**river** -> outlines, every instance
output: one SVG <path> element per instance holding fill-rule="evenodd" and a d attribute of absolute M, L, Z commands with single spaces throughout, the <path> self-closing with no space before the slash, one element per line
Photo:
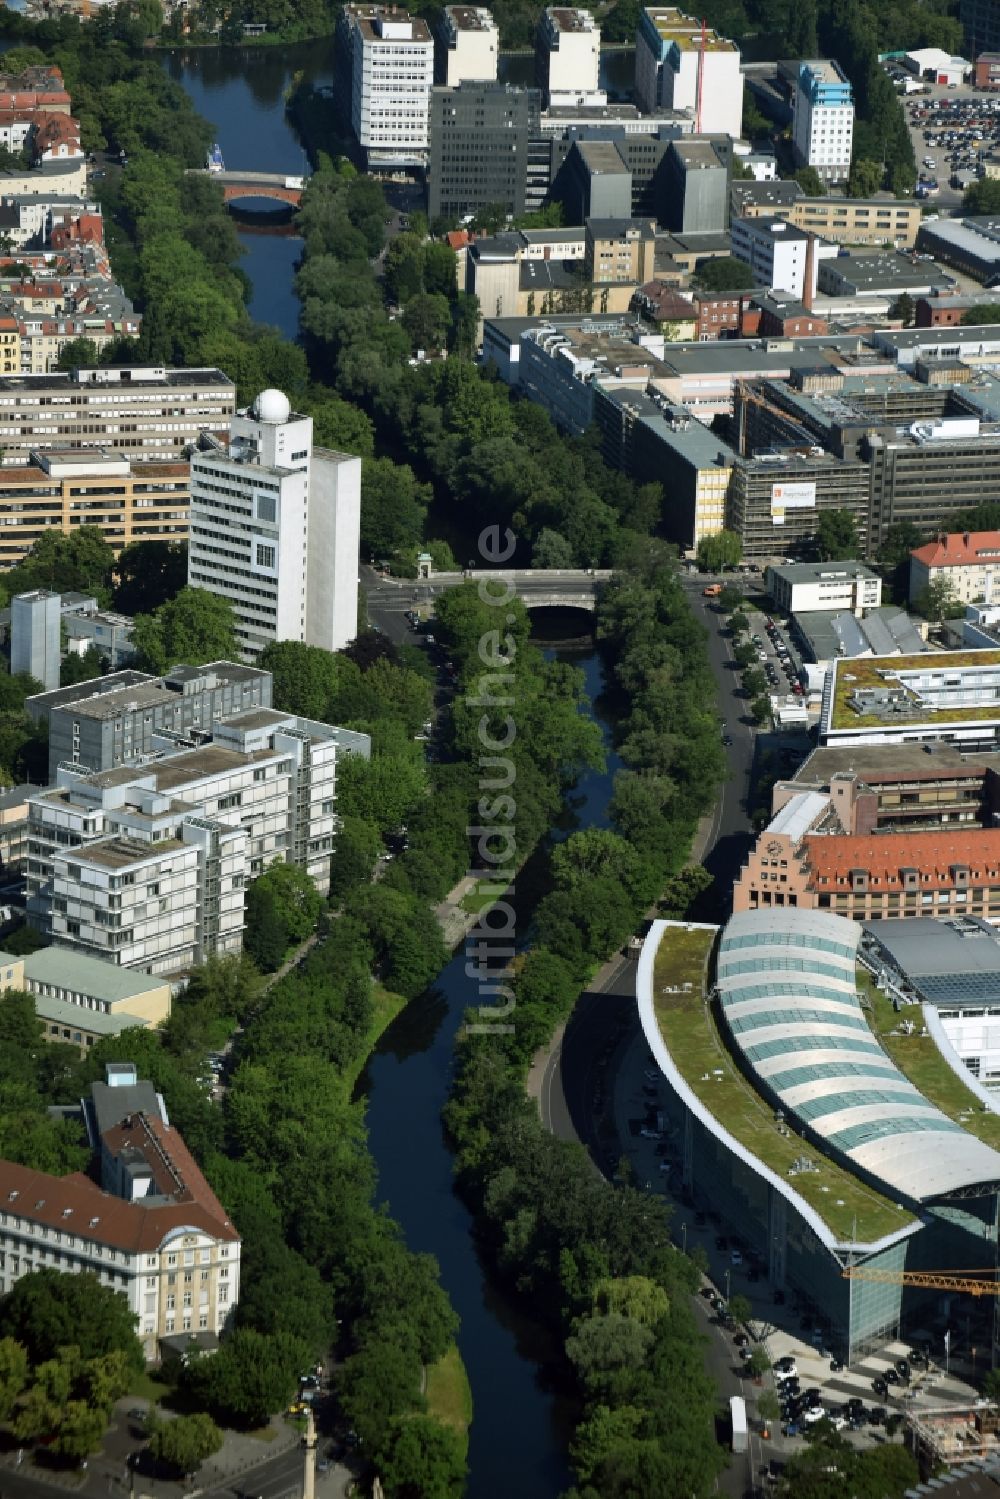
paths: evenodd
<path fill-rule="evenodd" d="M 252 169 L 298 175 L 308 172 L 305 151 L 283 108 L 286 92 L 297 72 L 314 84 L 331 84 L 333 77 L 333 40 L 298 43 L 278 48 L 198 49 L 166 55 L 166 68 L 182 84 L 200 113 L 213 124 L 227 168 Z M 302 240 L 287 231 L 276 233 L 267 224 L 267 218 L 283 219 L 280 209 L 276 214 L 263 214 L 261 226 L 240 226 L 241 265 L 254 287 L 248 310 L 257 321 L 277 326 L 289 339 L 297 337 L 298 309 L 292 283 Z M 622 97 L 630 89 L 635 55 L 630 51 L 602 52 L 601 83 L 613 97 Z M 533 61 L 529 54 L 501 55 L 499 72 L 502 79 L 514 83 L 532 83 Z"/>
<path fill-rule="evenodd" d="M 443 1137 L 440 1116 L 448 1095 L 455 1037 L 467 1008 L 476 1001 L 475 987 L 465 974 L 466 954 L 463 946 L 426 993 L 413 1002 L 383 1037 L 361 1081 L 367 1094 L 370 1145 L 379 1170 L 379 1190 L 413 1250 L 432 1252 L 441 1264 L 442 1280 L 461 1319 L 459 1344 L 473 1390 L 474 1418 L 470 1434 L 468 1497 L 477 1499 L 516 1494 L 519 1499 L 553 1499 L 572 1482 L 565 1456 L 572 1412 L 546 1381 L 543 1365 L 552 1352 L 546 1338 L 499 1290 L 476 1253 L 472 1217 L 453 1189 L 453 1161 Z M 553 837 L 564 837 L 578 828 L 606 826 L 613 776 L 620 763 L 610 750 L 605 770 L 585 773 L 567 799 L 566 815 Z M 603 683 L 601 662 L 591 646 L 582 650 L 553 653 L 583 668 L 591 703 L 598 702 Z M 512 902 L 520 918 L 517 930 L 523 941 L 530 919 L 531 895 L 522 888 Z"/>
<path fill-rule="evenodd" d="M 452 1189 L 452 1157 L 442 1136 L 441 1114 L 449 1092 L 455 1036 L 467 1006 L 477 998 L 466 975 L 463 949 L 426 993 L 413 1002 L 386 1033 L 363 1076 L 371 1150 L 379 1171 L 379 1195 L 401 1226 L 411 1249 L 432 1252 L 440 1262 L 442 1280 L 461 1319 L 459 1343 L 472 1388 L 474 1418 L 470 1433 L 468 1499 L 486 1499 L 516 1493 L 519 1499 L 553 1499 L 572 1482 L 566 1456 L 571 1413 L 565 1400 L 545 1382 L 552 1350 L 543 1331 L 506 1297 L 478 1259 L 471 1216 Z M 281 49 L 199 50 L 167 58 L 167 68 L 184 86 L 199 112 L 212 122 L 227 166 L 297 173 L 304 171 L 303 150 L 284 112 L 284 93 L 296 70 L 320 84 L 332 78 L 332 46 L 312 43 Z M 298 309 L 291 281 L 302 243 L 297 237 L 241 228 L 242 266 L 253 282 L 250 315 L 296 337 Z M 604 826 L 617 759 L 610 751 L 605 771 L 586 773 L 567 799 L 565 817 L 552 836 L 563 837 L 578 827 Z M 599 702 L 603 668 L 593 646 L 557 652 L 583 669 L 591 702 Z M 524 936 L 530 918 L 531 900 L 521 880 L 519 932 Z M 530 59 L 515 57 L 507 61 L 519 67 Z"/>

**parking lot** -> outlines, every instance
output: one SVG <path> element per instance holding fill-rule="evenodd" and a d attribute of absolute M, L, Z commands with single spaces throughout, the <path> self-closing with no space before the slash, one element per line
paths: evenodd
<path fill-rule="evenodd" d="M 965 187 L 951 185 L 955 171 L 982 176 L 984 159 L 1000 146 L 1000 96 L 975 90 L 969 85 L 952 88 L 931 84 L 929 94 L 909 96 L 903 102 L 918 172 L 917 194 L 940 212 L 951 213 L 961 202 Z"/>

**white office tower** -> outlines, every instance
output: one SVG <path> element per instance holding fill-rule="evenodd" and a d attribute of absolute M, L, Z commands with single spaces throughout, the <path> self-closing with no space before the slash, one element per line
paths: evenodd
<path fill-rule="evenodd" d="M 352 128 L 371 169 L 426 165 L 429 142 L 430 93 L 434 80 L 434 43 L 426 21 L 397 8 L 375 5 L 347 5 L 338 24 L 338 41 L 350 63 L 350 107 Z"/>
<path fill-rule="evenodd" d="M 543 11 L 537 27 L 535 47 L 536 81 L 543 94 L 543 107 L 548 108 L 607 104 L 607 94 L 599 88 L 600 32 L 592 14 L 588 10 L 550 6 Z"/>
<path fill-rule="evenodd" d="M 439 24 L 436 69 L 436 81 L 442 86 L 456 86 L 465 81 L 497 81 L 499 35 L 496 24 L 490 12 L 479 5 L 445 5 Z"/>
<path fill-rule="evenodd" d="M 41 589 L 13 596 L 11 603 L 11 642 L 10 669 L 12 674 L 28 674 L 48 689 L 58 688 L 60 681 L 61 647 L 61 595 Z"/>
<path fill-rule="evenodd" d="M 636 41 L 635 85 L 636 101 L 642 111 L 650 114 L 660 109 L 690 110 L 696 134 L 727 134 L 738 139 L 742 133 L 743 77 L 740 68 L 741 56 L 736 44 L 674 7 L 653 6 L 642 10 Z"/>
<path fill-rule="evenodd" d="M 794 157 L 799 166 L 813 166 L 820 177 L 829 182 L 845 182 L 849 176 L 852 156 L 854 109 L 851 85 L 836 61 L 817 60 L 800 63 L 794 102 L 793 133 Z"/>
<path fill-rule="evenodd" d="M 339 651 L 357 634 L 361 459 L 312 447 L 312 418 L 292 413 L 287 396 L 274 389 L 262 392 L 250 408 L 233 416 L 229 445 L 213 444 L 193 456 L 191 466 L 191 523 L 188 583 L 225 597 L 233 606 L 237 638 L 244 659 L 252 663 L 271 640 L 292 640 Z"/>

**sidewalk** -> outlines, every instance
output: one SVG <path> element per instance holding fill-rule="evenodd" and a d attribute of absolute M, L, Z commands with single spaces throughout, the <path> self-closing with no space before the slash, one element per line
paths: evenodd
<path fill-rule="evenodd" d="M 449 949 L 453 951 L 473 927 L 479 923 L 481 911 L 470 912 L 461 905 L 462 900 L 476 888 L 477 880 L 471 876 L 465 876 L 450 890 L 442 902 L 434 908 L 434 914 L 440 926 L 444 940 Z"/>

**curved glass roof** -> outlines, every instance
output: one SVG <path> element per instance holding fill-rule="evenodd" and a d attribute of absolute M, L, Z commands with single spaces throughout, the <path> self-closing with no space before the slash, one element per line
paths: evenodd
<path fill-rule="evenodd" d="M 929 1200 L 1000 1182 L 1000 1154 L 964 1130 L 922 1095 L 881 1047 L 863 1014 L 855 984 L 856 951 L 863 931 L 854 921 L 820 912 L 785 908 L 741 913 L 731 917 L 720 941 L 716 978 L 723 1014 L 735 1044 L 755 1076 L 790 1120 L 797 1120 L 817 1138 L 898 1192 L 916 1201 Z"/>

